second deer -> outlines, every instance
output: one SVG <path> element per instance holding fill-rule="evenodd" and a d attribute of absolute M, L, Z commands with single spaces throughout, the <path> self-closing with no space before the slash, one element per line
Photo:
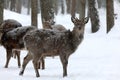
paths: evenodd
<path fill-rule="evenodd" d="M 8 34 L 6 33 L 16 28 L 21 27 L 22 27 L 22 24 L 19 22 L 13 19 L 6 19 L 8 20 L 4 20 L 0 25 L 0 32 L 1 34 L 0 38 L 0 42 L 4 47 L 4 43 L 1 42 L 5 42 L 3 40 L 3 35 L 6 34 Z M 10 57 L 14 56 L 13 55 L 17 56 L 18 62 L 18 64 L 19 68 L 21 64 L 20 61 L 20 51 L 15 50 L 13 51 L 12 49 L 12 54 L 9 54 L 7 50 L 6 51 L 6 61 L 5 68 L 9 67 L 8 66 L 8 64 L 9 60 L 7 59 L 9 59 L 8 56 L 11 55 Z M 7 49 L 6 46 L 5 48 Z M 2 38 L 2 39 L 1 40 L 1 38 Z M 10 43 L 10 42 L 9 41 L 9 43 Z M 9 44 L 8 43 L 8 45 L 9 45 Z"/>

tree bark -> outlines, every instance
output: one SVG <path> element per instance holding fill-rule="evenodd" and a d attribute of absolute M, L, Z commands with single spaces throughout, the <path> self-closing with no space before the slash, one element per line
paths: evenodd
<path fill-rule="evenodd" d="M 12 11 L 16 11 L 15 7 L 16 1 L 17 0 L 11 0 L 10 7 L 11 12 Z"/>
<path fill-rule="evenodd" d="M 58 1 L 59 0 L 53 0 L 54 2 L 54 9 L 56 16 L 58 13 L 59 9 L 58 6 L 59 8 Z"/>
<path fill-rule="evenodd" d="M 4 8 L 7 9 L 9 8 L 10 4 L 9 5 L 10 1 L 8 0 L 4 0 Z"/>
<path fill-rule="evenodd" d="M 16 12 L 21 13 L 22 5 L 22 0 L 16 0 Z"/>
<path fill-rule="evenodd" d="M 92 33 L 93 33 L 98 31 L 99 29 L 99 17 L 98 12 L 95 6 L 95 0 L 88 0 L 89 10 L 89 14 L 91 22 L 91 25 L 92 29 L 91 27 L 92 31 L 91 29 Z"/>
<path fill-rule="evenodd" d="M 3 20 L 3 16 L 4 10 L 4 0 L 0 0 L 0 24 Z"/>
<path fill-rule="evenodd" d="M 74 17 L 75 17 L 76 9 L 76 0 L 72 0 L 71 12 L 71 16 Z"/>
<path fill-rule="evenodd" d="M 28 16 L 30 13 L 30 6 L 31 8 L 30 4 L 31 6 L 31 1 L 28 0 L 27 9 L 28 9 L 27 12 Z"/>
<path fill-rule="evenodd" d="M 98 6 L 98 8 L 101 8 L 102 6 L 102 1 L 101 0 L 97 0 Z"/>
<path fill-rule="evenodd" d="M 53 0 L 41 0 L 40 4 L 41 8 L 41 15 L 42 23 L 45 21 L 50 21 L 52 25 L 53 22 L 54 24 L 54 15 L 53 2 L 52 4 Z M 44 27 L 43 26 L 43 28 L 44 28 Z"/>
<path fill-rule="evenodd" d="M 109 32 L 114 25 L 114 7 L 113 0 L 106 0 L 106 10 L 107 8 L 106 12 L 106 16 L 107 22 L 106 20 L 107 24 L 107 34 Z"/>
<path fill-rule="evenodd" d="M 71 8 L 71 0 L 66 0 L 66 4 L 67 12 L 69 15 L 71 11 L 69 10 L 71 10 L 70 6 Z"/>
<path fill-rule="evenodd" d="M 80 2 L 79 7 L 79 19 L 81 19 L 85 17 L 85 10 L 86 0 L 79 0 L 79 4 Z"/>
<path fill-rule="evenodd" d="M 64 14 L 65 12 L 64 1 L 65 0 L 61 0 L 61 13 Z"/>
<path fill-rule="evenodd" d="M 37 28 L 37 20 L 38 8 L 38 0 L 31 0 L 31 24 L 32 26 L 36 26 Z"/>
<path fill-rule="evenodd" d="M 4 0 L 0 0 L 0 26 L 2 22 L 3 21 L 4 9 Z M 2 33 L 0 31 L 0 45 L 1 43 L 1 39 Z M 1 25 L 0 27 L 1 29 Z"/>

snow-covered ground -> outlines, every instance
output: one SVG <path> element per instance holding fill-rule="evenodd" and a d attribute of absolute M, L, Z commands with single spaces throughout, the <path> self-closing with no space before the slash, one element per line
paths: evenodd
<path fill-rule="evenodd" d="M 17 60 L 12 58 L 9 64 L 9 68 L 4 68 L 4 66 L 6 58 L 6 54 L 5 50 L 1 45 L 0 48 L 0 57 L 1 55 L 0 62 L 0 79 L 3 80 L 120 80 L 120 9 L 119 11 L 120 6 L 116 2 L 115 4 L 115 13 L 118 13 L 117 18 L 115 21 L 115 25 L 113 29 L 107 34 L 106 33 L 106 23 L 105 10 L 99 10 L 100 18 L 100 30 L 96 33 L 91 33 L 90 30 L 90 20 L 86 25 L 85 33 L 85 37 L 82 43 L 74 54 L 70 56 L 69 60 L 68 69 L 68 76 L 64 78 L 62 76 L 62 67 L 59 57 L 51 58 L 46 58 L 46 69 L 44 70 L 39 70 L 41 77 L 37 78 L 36 79 L 35 74 L 32 62 L 30 62 L 27 66 L 27 67 L 23 76 L 19 76 L 20 67 L 19 69 L 17 66 Z M 24 25 L 30 25 L 30 16 L 22 15 L 5 10 L 4 18 L 7 19 L 9 18 L 18 20 L 20 22 Z M 56 19 L 57 23 L 64 25 L 68 29 L 72 29 L 73 27 L 73 25 L 70 18 L 71 18 L 70 15 L 66 15 L 60 15 L 56 16 Z M 22 62 L 25 55 L 26 55 L 27 51 L 22 51 L 21 54 L 21 62 Z M 43 28 L 41 27 L 41 23 L 40 14 L 38 19 L 39 21 L 38 26 L 39 24 L 39 28 Z"/>

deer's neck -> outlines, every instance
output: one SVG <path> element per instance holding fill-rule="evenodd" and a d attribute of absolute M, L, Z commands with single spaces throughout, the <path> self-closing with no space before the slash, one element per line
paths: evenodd
<path fill-rule="evenodd" d="M 77 32 L 73 31 L 72 34 L 72 41 L 73 51 L 75 51 L 84 38 L 84 32 L 83 32 L 79 34 Z"/>

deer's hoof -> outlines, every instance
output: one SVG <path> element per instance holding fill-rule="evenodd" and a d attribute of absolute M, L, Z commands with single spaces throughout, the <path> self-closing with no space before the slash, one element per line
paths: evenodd
<path fill-rule="evenodd" d="M 8 68 L 8 66 L 4 66 L 4 68 Z"/>
<path fill-rule="evenodd" d="M 19 71 L 21 72 L 18 74 L 22 76 L 23 75 L 23 71 Z"/>
<path fill-rule="evenodd" d="M 38 74 L 36 74 L 37 79 L 39 77 L 41 76 Z"/>

